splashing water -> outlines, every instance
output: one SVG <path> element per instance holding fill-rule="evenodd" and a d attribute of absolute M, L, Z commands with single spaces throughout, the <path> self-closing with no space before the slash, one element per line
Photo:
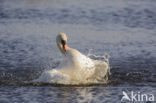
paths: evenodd
<path fill-rule="evenodd" d="M 66 67 L 62 66 L 67 62 L 64 60 L 60 60 L 60 62 L 61 62 L 57 68 L 50 70 L 44 71 L 37 79 L 33 80 L 33 82 L 48 83 L 62 84 L 73 85 L 91 84 L 103 84 L 107 83 L 108 79 L 108 74 L 110 74 L 109 57 L 108 55 L 99 56 L 91 53 L 91 50 L 89 50 L 89 54 L 88 52 L 87 57 L 91 58 L 91 59 L 95 65 L 94 67 L 94 71 L 91 76 L 90 74 L 92 68 L 75 69 L 73 69 L 71 65 L 70 65 Z M 59 68 L 62 67 L 61 69 Z"/>

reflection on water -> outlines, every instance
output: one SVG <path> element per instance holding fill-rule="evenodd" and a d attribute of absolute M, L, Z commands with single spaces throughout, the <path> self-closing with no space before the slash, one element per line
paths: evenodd
<path fill-rule="evenodd" d="M 31 102 L 35 103 L 48 101 L 48 103 L 52 102 L 63 103 L 71 103 L 76 102 L 80 103 L 89 102 L 104 103 L 109 102 L 113 103 L 120 102 L 122 97 L 123 96 L 122 91 L 127 91 L 125 92 L 129 93 L 132 91 L 136 92 L 140 91 L 142 93 L 149 93 L 154 94 L 156 93 L 156 89 L 149 87 L 103 87 L 99 86 L 93 87 L 55 87 L 30 87 L 15 87 L 11 86 L 13 87 L 5 87 L 5 88 L 9 88 L 7 89 L 3 89 L 4 87 L 2 87 L 0 87 L 0 91 L 1 95 L 0 102 L 10 103 L 9 102 L 9 101 L 21 103 L 19 102 Z M 9 100 L 6 98 L 10 98 Z"/>
<path fill-rule="evenodd" d="M 68 103 L 79 102 L 77 103 L 92 102 L 106 102 L 110 101 L 115 102 L 116 100 L 120 100 L 120 96 L 116 96 L 116 94 L 118 94 L 116 90 L 115 93 L 113 89 L 117 89 L 119 88 L 115 88 L 95 87 L 70 87 L 72 88 L 66 87 L 8 87 L 8 90 L 2 90 L 4 89 L 0 88 L 0 93 L 4 93 L 1 95 L 1 99 L 0 101 L 6 102 L 8 101 L 4 99 L 6 98 L 13 95 L 13 97 L 11 97 L 11 101 L 14 102 L 25 102 L 28 100 L 35 103 L 40 102 L 44 102 L 45 100 L 49 102 Z M 10 94 L 7 94 L 7 93 L 9 90 Z"/>

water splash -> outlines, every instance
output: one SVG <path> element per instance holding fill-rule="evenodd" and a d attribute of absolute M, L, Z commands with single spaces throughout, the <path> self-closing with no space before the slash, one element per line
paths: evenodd
<path fill-rule="evenodd" d="M 89 73 L 92 72 L 91 68 L 75 69 L 71 66 L 70 65 L 66 67 L 64 66 L 60 69 L 58 68 L 62 67 L 60 65 L 64 65 L 67 62 L 62 60 L 59 62 L 61 62 L 60 64 L 59 66 L 54 69 L 50 70 L 47 71 L 47 70 L 42 73 L 37 79 L 33 80 L 33 82 L 49 83 L 62 84 L 74 85 L 95 84 L 103 84 L 107 83 L 108 79 L 108 75 L 110 74 L 109 57 L 109 55 L 106 55 L 106 54 L 102 56 L 96 55 L 91 53 L 91 50 L 88 51 L 87 57 L 91 58 L 94 63 L 95 64 L 93 73 Z M 93 75 L 88 75 L 91 74 Z"/>

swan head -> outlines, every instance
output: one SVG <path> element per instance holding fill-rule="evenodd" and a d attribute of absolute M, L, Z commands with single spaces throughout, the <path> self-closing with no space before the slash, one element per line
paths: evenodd
<path fill-rule="evenodd" d="M 59 34 L 56 38 L 57 45 L 60 50 L 62 53 L 62 54 L 66 55 L 67 47 L 67 37 L 65 33 L 59 33 Z"/>

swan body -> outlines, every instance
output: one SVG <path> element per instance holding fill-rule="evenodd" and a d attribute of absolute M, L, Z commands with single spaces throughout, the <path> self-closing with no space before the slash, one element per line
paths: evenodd
<path fill-rule="evenodd" d="M 95 66 L 92 60 L 79 52 L 80 51 L 74 50 L 76 49 L 69 48 L 66 53 L 66 58 L 68 71 L 67 69 L 68 72 L 65 72 L 72 77 L 72 79 L 80 80 L 82 79 L 86 79 L 90 77 L 92 75 L 93 75 L 95 69 L 94 65 Z M 61 71 L 66 71 L 65 69 L 61 69 Z M 70 71 L 69 69 L 70 67 Z"/>
<path fill-rule="evenodd" d="M 94 65 L 93 61 L 89 58 L 82 54 L 78 51 L 75 49 L 69 48 L 67 52 L 67 56 L 68 60 L 71 64 L 72 65 L 76 67 L 77 66 L 81 68 L 81 69 L 84 68 L 93 68 L 94 66 Z"/>

